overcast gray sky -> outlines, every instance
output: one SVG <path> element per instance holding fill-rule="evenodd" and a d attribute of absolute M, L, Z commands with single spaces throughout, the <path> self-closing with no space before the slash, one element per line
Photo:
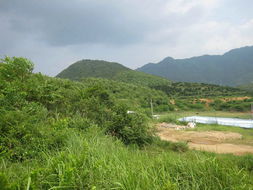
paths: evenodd
<path fill-rule="evenodd" d="M 53 76 L 74 62 L 83 59 L 100 59 L 118 62 L 133 69 L 141 66 L 149 62 L 157 62 L 168 56 L 176 58 L 183 58 L 206 54 L 221 54 L 231 49 L 249 45 L 253 45 L 253 0 L 248 0 L 0 0 L 0 56 L 23 56 L 32 60 L 35 64 L 35 71 Z"/>

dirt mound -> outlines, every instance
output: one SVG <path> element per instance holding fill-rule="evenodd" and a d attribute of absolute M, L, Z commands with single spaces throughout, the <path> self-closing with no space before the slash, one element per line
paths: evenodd
<path fill-rule="evenodd" d="M 193 128 L 196 126 L 192 126 L 188 125 L 186 126 L 173 124 L 162 122 L 164 123 L 161 123 L 157 124 L 157 127 L 160 128 L 164 128 L 177 130 L 181 130 L 189 128 Z"/>
<path fill-rule="evenodd" d="M 221 131 L 182 131 L 175 130 L 175 128 L 162 127 L 160 124 L 158 128 L 157 126 L 157 135 L 163 140 L 171 141 L 173 142 L 184 141 L 188 142 L 189 147 L 192 149 L 207 151 L 219 153 L 232 153 L 236 155 L 239 155 L 247 153 L 253 153 L 253 146 L 243 145 L 229 144 L 225 142 L 238 139 L 242 139 L 242 135 L 238 133 Z M 179 127 L 178 125 L 175 126 Z"/>

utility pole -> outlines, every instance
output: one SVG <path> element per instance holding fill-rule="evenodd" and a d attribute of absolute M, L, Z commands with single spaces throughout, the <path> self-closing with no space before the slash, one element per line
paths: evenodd
<path fill-rule="evenodd" d="M 151 113 L 153 119 L 153 106 L 152 97 L 151 99 L 151 103 L 150 101 L 151 109 Z"/>
<path fill-rule="evenodd" d="M 253 118 L 253 103 L 251 103 L 251 110 L 252 120 Z"/>

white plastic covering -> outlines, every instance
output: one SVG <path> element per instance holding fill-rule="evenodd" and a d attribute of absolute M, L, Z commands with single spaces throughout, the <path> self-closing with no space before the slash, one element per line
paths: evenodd
<path fill-rule="evenodd" d="M 235 126 L 243 128 L 253 128 L 253 120 L 242 119 L 232 118 L 213 117 L 196 116 L 192 116 L 188 117 L 180 118 L 179 121 L 192 122 L 200 123 L 205 124 L 215 124 L 229 126 Z"/>

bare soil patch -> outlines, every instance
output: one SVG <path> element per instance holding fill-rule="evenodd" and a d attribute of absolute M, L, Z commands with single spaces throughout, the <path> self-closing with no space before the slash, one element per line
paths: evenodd
<path fill-rule="evenodd" d="M 245 96 L 243 97 L 238 97 L 222 98 L 218 99 L 222 101 L 224 102 L 233 101 L 241 101 L 249 99 L 251 99 L 251 97 Z M 209 104 L 214 102 L 214 99 L 204 98 L 199 98 L 201 99 L 196 99 L 193 101 L 194 105 L 197 101 L 203 102 L 201 103 L 205 103 L 205 106 L 208 107 L 209 107 Z"/>
<path fill-rule="evenodd" d="M 236 155 L 240 155 L 248 153 L 252 153 L 253 155 L 253 146 L 245 145 L 241 145 L 229 143 L 226 142 L 232 140 L 241 139 L 242 135 L 238 133 L 233 132 L 219 131 L 194 131 L 176 130 L 175 126 L 180 127 L 179 125 L 169 124 L 168 123 L 166 127 L 163 126 L 165 125 L 158 124 L 157 127 L 157 135 L 163 140 L 165 140 L 175 142 L 184 141 L 188 142 L 189 147 L 192 149 L 207 151 L 219 153 L 231 153 Z M 169 128 L 168 125 L 172 125 Z M 184 127 L 186 126 L 181 126 Z"/>
<path fill-rule="evenodd" d="M 241 155 L 250 153 L 253 154 L 253 147 L 248 145 L 239 145 L 223 143 L 213 144 L 209 144 L 205 145 L 203 144 L 189 143 L 189 147 L 192 149 L 200 150 L 205 151 L 220 153 L 231 153 L 235 155 Z"/>
<path fill-rule="evenodd" d="M 238 101 L 239 99 L 239 101 L 248 99 L 252 99 L 250 97 L 246 96 L 244 97 L 240 97 L 226 98 L 222 98 L 221 100 L 225 102 L 230 101 Z"/>

